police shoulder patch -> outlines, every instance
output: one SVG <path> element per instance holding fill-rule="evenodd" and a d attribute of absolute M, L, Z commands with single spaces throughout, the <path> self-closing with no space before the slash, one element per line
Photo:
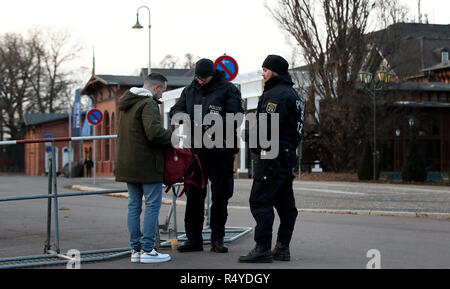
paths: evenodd
<path fill-rule="evenodd" d="M 266 112 L 270 114 L 271 114 L 275 113 L 277 105 L 276 103 L 269 102 L 266 106 Z"/>

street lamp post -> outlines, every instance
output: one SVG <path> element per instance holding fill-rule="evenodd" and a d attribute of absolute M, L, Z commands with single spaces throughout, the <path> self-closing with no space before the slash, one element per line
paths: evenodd
<path fill-rule="evenodd" d="M 400 128 L 397 128 L 395 132 L 395 133 L 397 137 L 397 143 L 396 141 L 397 145 L 397 169 L 400 170 L 400 153 L 399 140 L 400 142 L 399 138 L 400 134 L 401 133 Z"/>
<path fill-rule="evenodd" d="M 148 75 L 151 74 L 151 16 L 150 9 L 146 6 L 142 6 L 137 9 L 137 19 L 136 24 L 131 28 L 136 29 L 142 29 L 143 27 L 139 22 L 139 11 L 141 8 L 145 8 L 148 10 L 149 14 L 149 26 L 148 24 L 149 31 L 149 43 L 148 54 L 149 58 L 148 69 Z"/>
<path fill-rule="evenodd" d="M 391 75 L 389 73 L 386 68 L 377 73 L 377 77 L 373 77 L 372 73 L 368 71 L 362 71 L 359 73 L 360 81 L 363 85 L 364 90 L 368 92 L 372 95 L 373 103 L 373 180 L 376 180 L 376 157 L 377 153 L 376 144 L 376 98 L 377 94 L 383 90 L 384 86 L 390 82 Z"/>
<path fill-rule="evenodd" d="M 412 139 L 414 135 L 414 126 L 415 122 L 413 117 L 411 116 L 409 119 L 408 124 L 409 122 L 410 130 L 410 139 Z"/>

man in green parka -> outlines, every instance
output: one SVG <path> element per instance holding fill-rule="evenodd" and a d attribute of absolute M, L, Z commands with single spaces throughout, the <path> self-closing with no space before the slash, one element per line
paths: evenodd
<path fill-rule="evenodd" d="M 115 175 L 118 182 L 126 182 L 129 194 L 127 224 L 130 235 L 130 245 L 132 249 L 131 262 L 152 263 L 170 261 L 170 255 L 158 253 L 155 249 L 155 234 L 162 198 L 162 187 L 164 167 L 163 147 L 171 144 L 171 131 L 163 128 L 160 119 L 159 100 L 167 87 L 167 79 L 162 75 L 155 72 L 146 77 L 142 88 L 134 87 L 124 93 L 119 100 L 117 152 Z M 142 233 L 140 227 L 140 217 L 142 210 L 142 200 L 145 196 L 145 209 Z"/>

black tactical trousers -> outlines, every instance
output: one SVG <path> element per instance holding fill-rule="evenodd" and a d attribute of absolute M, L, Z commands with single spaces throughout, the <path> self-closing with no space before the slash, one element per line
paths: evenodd
<path fill-rule="evenodd" d="M 231 151 L 215 152 L 201 149 L 198 153 L 203 169 L 206 178 L 211 181 L 211 203 L 210 214 L 211 242 L 223 240 L 225 233 L 225 225 L 228 214 L 227 210 L 228 200 L 232 197 L 234 188 L 233 167 L 234 156 Z M 204 211 L 205 199 L 207 194 L 206 189 L 199 189 L 191 185 L 187 188 L 186 193 L 187 199 L 185 217 L 185 227 L 187 238 L 196 243 L 203 243 L 202 233 L 204 218 Z"/>
<path fill-rule="evenodd" d="M 272 242 L 272 229 L 274 221 L 274 212 L 273 208 L 275 207 L 280 219 L 280 225 L 278 230 L 277 241 L 281 242 L 284 246 L 289 246 L 298 213 L 295 203 L 293 191 L 293 178 L 292 169 L 286 168 L 279 168 L 273 176 L 265 180 L 263 179 L 255 178 L 252 186 L 250 198 L 250 206 L 251 212 L 256 222 L 254 236 L 255 242 L 266 250 L 270 250 Z"/>

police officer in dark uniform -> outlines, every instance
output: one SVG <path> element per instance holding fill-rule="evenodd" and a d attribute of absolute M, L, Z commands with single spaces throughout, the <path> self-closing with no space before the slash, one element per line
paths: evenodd
<path fill-rule="evenodd" d="M 270 54 L 265 60 L 263 64 L 264 91 L 258 102 L 257 111 L 257 122 L 258 128 L 262 125 L 260 119 L 261 113 L 266 113 L 269 121 L 267 125 L 268 135 L 272 135 L 270 121 L 273 114 L 278 112 L 279 120 L 279 153 L 275 158 L 269 159 L 262 157 L 266 151 L 259 146 L 251 151 L 258 153 L 253 175 L 254 179 L 250 197 L 250 206 L 251 212 L 256 222 L 254 237 L 256 244 L 255 248 L 246 255 L 239 258 L 239 262 L 246 263 L 265 263 L 273 262 L 273 259 L 285 261 L 290 261 L 289 246 L 298 212 L 295 203 L 293 188 L 294 170 L 297 160 L 296 150 L 300 143 L 302 137 L 304 114 L 304 104 L 293 87 L 292 79 L 288 72 L 288 62 L 280 56 Z M 274 207 L 276 208 L 280 221 L 275 249 L 271 252 L 272 238 L 272 230 L 274 219 Z"/>
<path fill-rule="evenodd" d="M 242 103 L 240 91 L 231 83 L 225 81 L 225 72 L 215 69 L 212 61 L 208 59 L 201 59 L 196 63 L 195 78 L 190 85 L 185 88 L 176 104 L 170 110 L 170 117 L 179 112 L 187 113 L 190 117 L 192 123 L 191 130 L 194 134 L 193 126 L 202 126 L 203 134 L 207 132 L 209 127 L 194 121 L 194 105 L 202 105 L 202 121 L 206 114 L 212 113 L 220 115 L 223 119 L 223 135 L 225 143 L 226 124 L 225 117 L 226 113 L 243 113 Z M 211 251 L 221 253 L 228 253 L 228 248 L 224 246 L 223 240 L 225 235 L 225 225 L 228 215 L 227 210 L 228 200 L 232 197 L 234 182 L 233 170 L 234 155 L 239 151 L 235 148 L 227 148 L 224 143 L 223 147 L 204 148 L 196 148 L 191 144 L 200 160 L 205 177 L 211 181 L 211 208 L 210 213 L 211 241 Z M 203 240 L 202 233 L 204 218 L 204 206 L 206 191 L 190 185 L 186 191 L 187 201 L 185 215 L 185 228 L 188 241 L 177 248 L 180 252 L 203 251 Z M 237 131 L 233 128 L 235 137 Z"/>

